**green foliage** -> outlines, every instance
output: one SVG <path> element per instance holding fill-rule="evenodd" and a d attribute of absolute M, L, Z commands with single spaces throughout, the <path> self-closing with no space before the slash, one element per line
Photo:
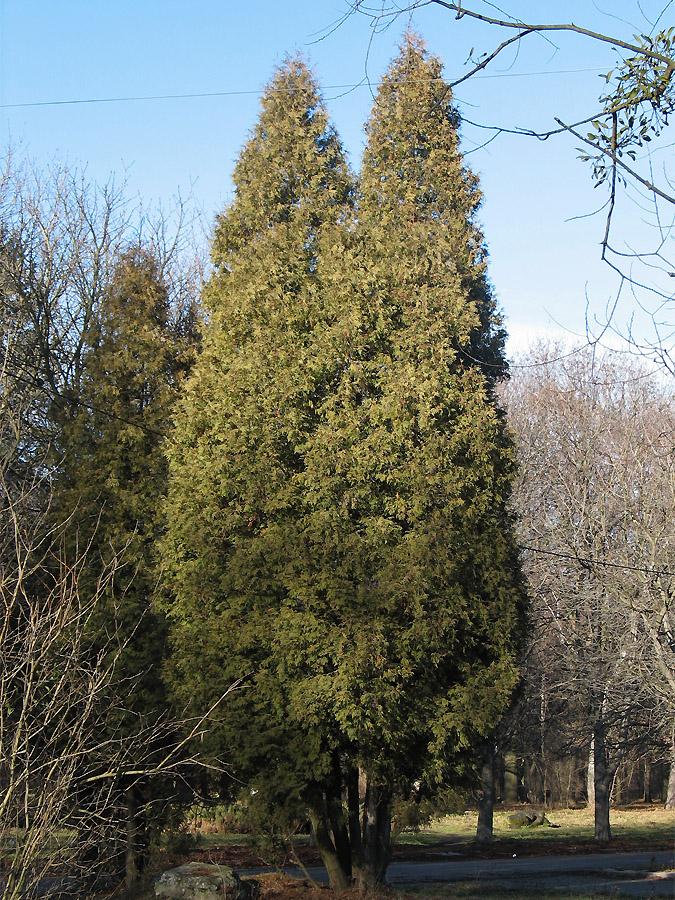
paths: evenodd
<path fill-rule="evenodd" d="M 182 333 L 182 319 L 171 308 L 169 294 L 152 256 L 137 248 L 121 256 L 87 336 L 81 390 L 62 429 L 59 452 L 63 456 L 55 486 L 54 515 L 56 523 L 72 519 L 64 533 L 69 557 L 85 545 L 91 547 L 80 591 L 92 590 L 103 568 L 120 556 L 123 562 L 96 616 L 97 627 L 91 635 L 92 652 L 123 648 L 116 674 L 117 683 L 126 682 L 135 713 L 153 717 L 161 714 L 161 682 L 158 669 L 165 641 L 163 624 L 151 605 L 158 574 L 155 546 L 162 529 L 161 499 L 166 490 L 167 466 L 162 447 L 170 424 L 171 407 L 181 371 L 187 366 L 191 352 Z"/>
<path fill-rule="evenodd" d="M 374 279 L 383 273 L 391 287 L 387 291 L 391 317 L 402 311 L 406 292 L 413 292 L 416 301 L 410 312 L 436 323 L 423 346 L 435 341 L 442 330 L 447 346 L 460 353 L 463 364 L 478 361 L 489 383 L 507 374 L 504 352 L 505 331 L 486 277 L 487 251 L 475 217 L 481 198 L 477 176 L 464 166 L 458 147 L 459 116 L 443 78 L 441 61 L 426 54 L 420 38 L 408 33 L 400 55 L 382 80 L 367 129 L 368 139 L 361 176 L 362 195 L 358 218 L 370 231 L 368 287 L 375 287 Z"/>
<path fill-rule="evenodd" d="M 423 829 L 431 827 L 433 823 L 447 816 L 463 813 L 466 805 L 466 796 L 461 792 L 451 787 L 439 791 L 435 791 L 432 797 L 420 796 L 415 796 L 408 799 L 398 799 L 394 804 L 392 812 L 392 830 L 395 835 L 399 835 L 405 832 L 417 834 Z"/>
<path fill-rule="evenodd" d="M 236 200 L 218 220 L 213 252 L 216 271 L 205 293 L 210 315 L 198 361 L 177 413 L 176 440 L 171 449 L 168 549 L 175 600 L 168 605 L 174 651 L 170 676 L 176 698 L 204 710 L 233 680 L 244 680 L 213 721 L 204 744 L 216 758 L 227 758 L 261 803 L 292 816 L 309 806 L 332 816 L 333 832 L 343 823 L 342 783 L 357 766 L 389 797 L 421 777 L 439 782 L 451 776 L 477 737 L 488 733 L 510 697 L 517 675 L 515 656 L 522 627 L 523 593 L 511 523 L 505 509 L 514 472 L 513 451 L 492 396 L 492 381 L 505 371 L 502 328 L 485 276 L 485 250 L 474 216 L 479 200 L 476 178 L 464 168 L 457 150 L 457 116 L 444 85 L 427 77 L 441 68 L 411 36 L 382 83 L 371 121 L 355 217 L 351 176 L 308 69 L 296 58 L 282 65 L 263 98 L 261 116 L 235 170 Z"/>
<path fill-rule="evenodd" d="M 202 709 L 235 679 L 251 676 L 223 710 L 228 722 L 214 721 L 205 744 L 219 754 L 237 733 L 238 756 L 249 756 L 246 771 L 250 777 L 262 766 L 278 773 L 285 794 L 291 794 L 313 768 L 323 769 L 323 736 L 305 742 L 288 720 L 283 658 L 268 653 L 274 630 L 291 625 L 283 620 L 284 573 L 301 519 L 299 476 L 304 466 L 298 444 L 317 416 L 316 408 L 335 358 L 329 344 L 331 321 L 338 313 L 325 308 L 318 248 L 335 243 L 353 191 L 351 175 L 312 78 L 302 60 L 291 59 L 279 71 L 263 99 L 261 117 L 236 167 L 236 201 L 218 220 L 212 253 L 216 269 L 205 298 L 210 318 L 200 357 L 177 415 L 176 440 L 171 450 L 170 547 L 177 597 L 170 611 L 174 624 L 174 685 L 181 702 L 195 701 Z M 287 766 L 289 756 L 301 759 L 302 776 Z"/>
<path fill-rule="evenodd" d="M 675 28 L 671 27 L 653 36 L 635 35 L 634 40 L 641 52 L 624 60 L 619 67 L 603 76 L 609 89 L 600 99 L 603 106 L 602 113 L 591 122 L 591 130 L 587 135 L 587 142 L 599 149 L 596 154 L 585 152 L 580 158 L 592 162 L 592 175 L 598 184 L 604 183 L 614 168 L 613 160 L 626 156 L 635 162 L 638 150 L 660 136 L 675 108 Z"/>
<path fill-rule="evenodd" d="M 151 848 L 151 852 L 159 857 L 160 850 L 170 858 L 176 858 L 179 864 L 187 857 L 201 846 L 202 841 L 200 835 L 189 832 L 184 823 L 178 823 L 163 830 L 157 841 Z M 160 861 L 165 865 L 165 858 Z"/>

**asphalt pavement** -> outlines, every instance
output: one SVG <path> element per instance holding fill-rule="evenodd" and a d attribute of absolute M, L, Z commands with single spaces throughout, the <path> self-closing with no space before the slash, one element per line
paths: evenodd
<path fill-rule="evenodd" d="M 505 859 L 449 859 L 431 862 L 395 862 L 390 864 L 387 873 L 387 883 L 398 886 L 408 886 L 430 883 L 476 882 L 506 889 L 541 890 L 566 890 L 572 892 L 606 894 L 614 897 L 675 898 L 675 841 L 673 851 L 610 853 L 572 856 L 516 857 Z M 312 867 L 306 871 L 317 882 L 327 882 L 326 869 Z M 288 873 L 303 878 L 303 873 L 298 869 L 288 869 Z M 242 875 L 258 874 L 264 870 L 249 870 L 238 873 Z"/>

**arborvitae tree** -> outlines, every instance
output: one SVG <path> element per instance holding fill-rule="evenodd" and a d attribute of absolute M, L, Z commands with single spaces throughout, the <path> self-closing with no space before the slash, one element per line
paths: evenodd
<path fill-rule="evenodd" d="M 362 888 L 383 879 L 390 854 L 392 801 L 420 779 L 438 785 L 449 778 L 503 710 L 513 689 L 524 598 L 507 502 L 514 472 L 513 453 L 491 393 L 491 380 L 504 370 L 503 337 L 485 277 L 483 243 L 474 223 L 478 192 L 457 151 L 457 118 L 436 62 L 410 38 L 382 84 L 370 125 L 358 216 L 349 220 L 350 175 L 306 69 L 294 60 L 280 70 L 264 98 L 261 118 L 235 170 L 236 201 L 218 222 L 214 247 L 217 272 L 206 295 L 210 318 L 203 349 L 180 410 L 171 461 L 169 550 L 177 599 L 173 605 L 175 684 L 207 705 L 231 678 L 243 677 L 245 686 L 223 709 L 222 730 L 213 727 L 214 751 L 226 752 L 254 788 L 307 805 L 333 887 L 344 888 L 353 877 Z"/>
<path fill-rule="evenodd" d="M 302 573 L 303 444 L 316 428 L 322 400 L 339 364 L 332 335 L 343 312 L 340 304 L 327 308 L 320 260 L 330 246 L 339 245 L 353 194 L 353 179 L 311 73 L 300 58 L 290 58 L 280 67 L 263 97 L 260 117 L 233 172 L 236 192 L 233 204 L 218 218 L 213 245 L 214 273 L 204 295 L 208 316 L 201 352 L 178 412 L 171 456 L 172 481 L 169 502 L 169 556 L 173 563 L 175 600 L 169 608 L 173 627 L 172 687 L 179 701 L 205 710 L 234 680 L 245 678 L 241 690 L 228 697 L 201 748 L 235 766 L 237 777 L 257 789 L 256 800 L 265 805 L 305 810 L 334 761 L 335 729 L 328 720 L 318 725 L 290 712 L 289 679 L 283 670 L 294 663 L 275 651 L 275 632 L 295 624 L 284 620 L 286 603 Z"/>
<path fill-rule="evenodd" d="M 486 276 L 487 251 L 475 217 L 482 199 L 477 176 L 466 167 L 458 150 L 460 118 L 449 87 L 443 82 L 441 60 L 426 54 L 422 40 L 410 32 L 405 36 L 401 53 L 382 81 L 367 127 L 368 139 L 360 180 L 359 223 L 367 233 L 371 271 L 379 274 L 379 267 L 386 259 L 390 286 L 399 286 L 398 298 L 414 292 L 421 315 L 436 315 L 439 327 L 444 328 L 454 350 L 460 352 L 460 363 L 479 363 L 489 381 L 504 377 L 508 369 L 504 351 L 506 333 Z"/>
<path fill-rule="evenodd" d="M 62 460 L 56 476 L 53 510 L 55 523 L 68 522 L 63 532 L 67 559 L 90 547 L 80 589 L 93 592 L 101 573 L 118 557 L 123 561 L 90 623 L 91 654 L 119 654 L 112 691 L 126 690 L 129 699 L 122 710 L 110 709 L 108 720 L 110 731 L 134 733 L 165 715 L 167 703 L 161 676 L 167 628 L 152 603 L 160 569 L 155 549 L 163 528 L 162 500 L 166 492 L 167 464 L 164 452 L 178 382 L 191 357 L 190 338 L 192 311 L 172 309 L 168 290 L 151 254 L 137 247 L 121 255 L 87 337 L 81 390 L 61 438 Z M 125 801 L 127 821 L 126 874 L 128 883 L 135 879 L 147 836 L 139 811 L 143 798 L 137 778 L 135 787 L 128 789 Z"/>
<path fill-rule="evenodd" d="M 332 289 L 350 311 L 339 378 L 323 402 L 321 422 L 305 454 L 305 486 L 314 529 L 308 558 L 315 567 L 307 582 L 326 585 L 327 611 L 338 624 L 340 653 L 330 688 L 330 705 L 367 783 L 360 843 L 353 839 L 352 871 L 362 886 L 385 877 L 392 801 L 419 780 L 435 787 L 454 776 L 462 758 L 484 740 L 507 704 L 516 679 L 515 657 L 522 632 L 524 596 L 513 529 L 507 508 L 514 473 L 513 450 L 492 395 L 492 380 L 506 369 L 501 325 L 485 276 L 485 249 L 474 219 L 479 200 L 476 178 L 464 167 L 457 146 L 457 116 L 438 61 L 427 57 L 419 41 L 409 35 L 380 87 L 368 126 L 368 141 L 361 174 L 357 233 L 346 262 L 333 269 Z"/>

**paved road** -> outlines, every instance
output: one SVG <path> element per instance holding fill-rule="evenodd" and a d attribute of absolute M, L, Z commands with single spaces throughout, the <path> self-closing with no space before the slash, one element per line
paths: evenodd
<path fill-rule="evenodd" d="M 474 881 L 511 889 L 536 890 L 565 888 L 570 891 L 604 893 L 615 896 L 675 898 L 675 880 L 671 877 L 655 877 L 655 872 L 675 868 L 675 850 L 671 851 L 552 857 L 526 857 L 506 859 L 470 860 L 451 859 L 435 862 L 407 862 L 393 863 L 389 866 L 387 879 L 390 884 L 407 885 L 426 883 L 450 883 L 462 881 Z M 324 868 L 309 868 L 308 872 L 316 881 L 327 881 Z M 262 870 L 248 870 L 239 874 L 256 874 Z M 300 870 L 289 870 L 289 873 L 302 877 Z"/>
<path fill-rule="evenodd" d="M 433 882 L 479 881 L 483 883 L 491 883 L 504 887 L 534 890 L 563 888 L 571 891 L 594 892 L 637 897 L 664 897 L 675 898 L 675 882 L 672 878 L 654 879 L 654 871 L 672 869 L 675 865 L 675 848 L 673 852 L 608 854 L 597 854 L 585 856 L 541 857 L 441 862 L 428 864 L 393 864 L 388 871 L 388 880 L 393 884 Z"/>
<path fill-rule="evenodd" d="M 510 889 L 537 890 L 565 889 L 572 892 L 607 894 L 613 897 L 668 898 L 675 900 L 675 879 L 672 874 L 658 878 L 659 869 L 663 874 L 675 868 L 675 849 L 670 851 L 549 857 L 528 857 L 480 860 L 449 859 L 433 862 L 401 862 L 389 864 L 387 879 L 393 885 L 418 885 L 424 883 L 450 883 L 468 881 Z M 83 896 L 76 879 L 64 878 L 41 879 L 33 896 L 41 897 L 48 892 L 60 891 L 73 897 Z M 317 882 L 327 882 L 325 868 L 308 868 L 308 874 Z M 237 870 L 240 875 L 255 875 L 272 870 L 266 869 Z M 299 869 L 287 869 L 288 874 L 305 877 Z"/>

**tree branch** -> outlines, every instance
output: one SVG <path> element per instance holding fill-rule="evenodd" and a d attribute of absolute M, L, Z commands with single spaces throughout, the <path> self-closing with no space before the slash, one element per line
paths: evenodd
<path fill-rule="evenodd" d="M 565 125 L 557 116 L 555 120 L 564 130 L 569 132 L 581 141 L 607 157 L 617 166 L 628 173 L 631 177 L 648 189 L 649 191 L 670 203 L 675 204 L 675 197 L 664 192 L 650 182 L 643 178 L 620 159 L 613 152 L 605 150 L 586 138 L 574 129 L 574 127 Z"/>

